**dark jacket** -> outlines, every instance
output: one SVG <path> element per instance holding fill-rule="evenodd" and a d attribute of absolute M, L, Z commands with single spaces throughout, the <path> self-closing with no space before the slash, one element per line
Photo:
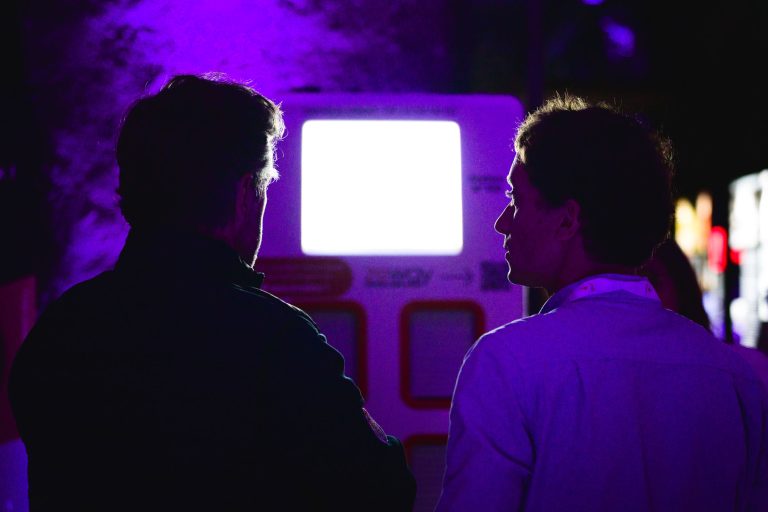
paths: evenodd
<path fill-rule="evenodd" d="M 259 289 L 262 275 L 253 272 L 224 244 L 199 237 L 168 232 L 131 233 L 115 269 L 72 288 L 46 310 L 20 350 L 11 375 L 11 401 L 28 454 L 31 510 L 410 510 L 416 489 L 398 441 L 376 432 L 367 419 L 357 386 L 343 374 L 343 357 L 328 344 L 308 314 Z"/>

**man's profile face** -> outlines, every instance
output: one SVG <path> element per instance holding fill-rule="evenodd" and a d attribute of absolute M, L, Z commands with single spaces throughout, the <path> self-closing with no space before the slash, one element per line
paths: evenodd
<path fill-rule="evenodd" d="M 558 276 L 560 249 L 555 236 L 555 229 L 559 223 L 558 209 L 549 207 L 537 188 L 531 183 L 524 165 L 516 158 L 512 165 L 507 180 L 511 188 L 507 193 L 510 200 L 496 221 L 494 227 L 496 231 L 504 236 L 505 258 L 509 266 L 508 279 L 513 283 L 533 287 L 546 287 Z"/>

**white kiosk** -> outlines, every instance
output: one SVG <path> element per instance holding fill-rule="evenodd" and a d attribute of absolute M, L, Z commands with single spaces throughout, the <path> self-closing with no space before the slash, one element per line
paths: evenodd
<path fill-rule="evenodd" d="M 522 289 L 507 282 L 502 237 L 493 231 L 493 223 L 505 205 L 506 175 L 513 158 L 512 139 L 524 112 L 519 100 L 506 96 L 327 94 L 305 94 L 281 97 L 287 128 L 286 138 L 280 145 L 277 164 L 281 177 L 271 190 L 264 225 L 264 243 L 255 268 L 267 274 L 264 288 L 308 311 L 334 346 L 345 356 L 347 373 L 357 381 L 365 396 L 367 408 L 385 430 L 403 440 L 420 487 L 416 509 L 432 510 L 440 490 L 451 393 L 464 354 L 481 333 L 522 316 Z"/>

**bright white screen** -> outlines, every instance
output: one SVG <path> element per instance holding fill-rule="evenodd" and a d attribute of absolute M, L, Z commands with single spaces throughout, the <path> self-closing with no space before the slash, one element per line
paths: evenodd
<path fill-rule="evenodd" d="M 301 243 L 304 254 L 319 255 L 453 255 L 460 253 L 463 246 L 460 131 L 458 125 L 452 121 L 334 120 L 313 120 L 305 122 L 302 129 L 301 170 Z"/>

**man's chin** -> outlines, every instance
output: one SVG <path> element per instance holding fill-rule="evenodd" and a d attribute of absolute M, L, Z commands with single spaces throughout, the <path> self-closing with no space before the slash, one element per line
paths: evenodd
<path fill-rule="evenodd" d="M 507 278 L 510 283 L 517 285 L 524 286 L 528 286 L 528 284 L 526 284 L 527 280 L 510 270 L 507 275 Z"/>
<path fill-rule="evenodd" d="M 507 278 L 510 283 L 521 286 L 529 287 L 533 288 L 542 287 L 543 285 L 536 280 L 524 274 L 515 271 L 514 269 L 510 268 L 507 275 Z"/>

